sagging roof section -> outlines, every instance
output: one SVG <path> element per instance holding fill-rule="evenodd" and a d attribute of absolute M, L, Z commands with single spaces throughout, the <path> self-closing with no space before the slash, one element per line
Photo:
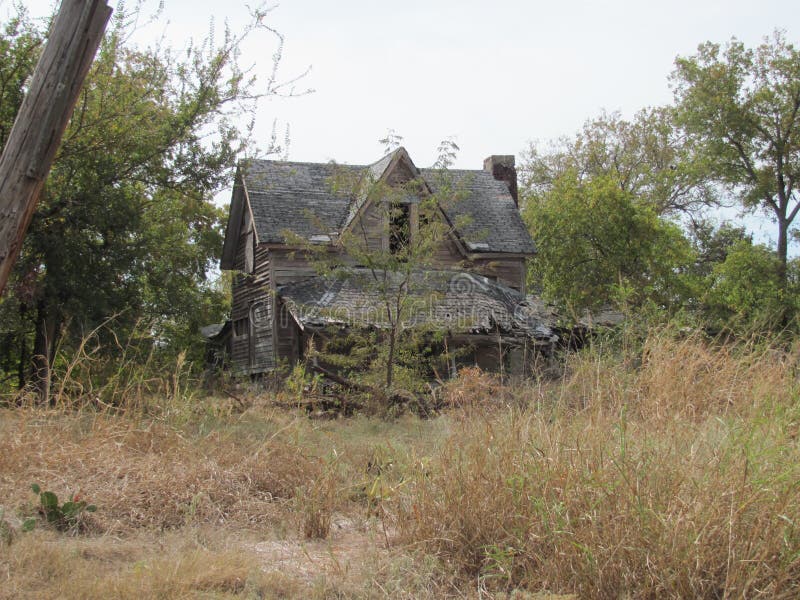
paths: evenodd
<path fill-rule="evenodd" d="M 515 290 L 481 276 L 461 271 L 445 270 L 434 270 L 414 273 L 403 313 L 403 326 L 408 327 L 422 327 L 431 324 L 439 328 L 443 326 L 454 333 L 497 333 L 544 343 L 552 343 L 558 338 L 536 306 L 530 304 L 527 298 Z M 387 328 L 388 320 L 383 299 L 395 293 L 404 280 L 402 274 L 362 269 L 346 269 L 327 276 L 320 276 L 283 286 L 278 289 L 278 294 L 291 315 L 301 327 L 313 329 L 330 325 Z"/>

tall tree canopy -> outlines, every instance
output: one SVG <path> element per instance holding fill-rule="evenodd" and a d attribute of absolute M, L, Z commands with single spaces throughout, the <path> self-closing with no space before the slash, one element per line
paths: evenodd
<path fill-rule="evenodd" d="M 699 46 L 697 54 L 677 59 L 672 78 L 676 102 L 676 122 L 686 134 L 688 143 L 702 157 L 710 176 L 730 187 L 746 209 L 761 208 L 776 221 L 779 278 L 786 280 L 789 230 L 800 209 L 797 187 L 800 176 L 800 53 L 780 32 L 776 32 L 757 48 L 751 49 L 734 39 L 723 47 L 710 41 Z"/>
<path fill-rule="evenodd" d="M 529 276 L 532 289 L 540 288 L 549 300 L 575 311 L 609 304 L 655 302 L 661 306 L 672 303 L 682 282 L 677 272 L 691 262 L 691 247 L 679 228 L 666 217 L 714 203 L 714 189 L 705 184 L 693 155 L 674 132 L 670 111 L 666 109 L 641 110 L 630 122 L 616 113 L 606 113 L 587 121 L 575 136 L 561 138 L 548 147 L 533 144 L 522 160 L 521 185 L 524 216 L 539 250 L 532 261 Z"/>
<path fill-rule="evenodd" d="M 630 121 L 623 119 L 619 113 L 601 113 L 598 117 L 586 121 L 580 131 L 572 137 L 563 137 L 548 145 L 532 144 L 523 158 L 521 168 L 522 186 L 528 195 L 539 195 L 553 190 L 556 180 L 568 173 L 572 174 L 577 182 L 584 183 L 596 177 L 612 177 L 622 192 L 630 193 L 649 205 L 659 215 L 689 211 L 715 202 L 714 188 L 708 185 L 703 171 L 694 154 L 675 131 L 671 110 L 664 108 L 641 109 Z"/>
<path fill-rule="evenodd" d="M 3 26 L 0 35 L 0 149 L 4 146 L 24 96 L 27 82 L 35 67 L 42 41 L 41 36 L 24 11 L 21 11 Z"/>
<path fill-rule="evenodd" d="M 10 294 L 0 303 L 0 317 L 5 335 L 0 366 L 9 370 L 15 362 L 22 381 L 28 357 L 34 356 L 33 373 L 46 387 L 56 344 L 63 336 L 68 344 L 113 316 L 116 333 L 125 333 L 141 323 L 158 348 L 183 345 L 201 324 L 222 318 L 228 300 L 207 281 L 207 273 L 215 264 L 222 245 L 222 211 L 212 203 L 213 193 L 226 184 L 239 153 L 253 146 L 247 123 L 259 97 L 280 92 L 272 63 L 263 89 L 256 91 L 255 77 L 237 65 L 241 40 L 255 31 L 272 31 L 264 25 L 265 10 L 254 10 L 251 23 L 236 35 L 228 31 L 217 45 L 211 39 L 178 52 L 161 45 L 145 49 L 134 47 L 129 40 L 135 16 L 118 6 L 113 26 L 105 37 L 70 122 L 21 253 Z M 6 26 L 0 48 L 14 59 L 0 67 L 0 78 L 23 82 L 35 62 L 27 58 L 42 42 L 43 34 L 22 18 Z M 14 113 L 20 97 L 0 90 L 0 132 Z"/>

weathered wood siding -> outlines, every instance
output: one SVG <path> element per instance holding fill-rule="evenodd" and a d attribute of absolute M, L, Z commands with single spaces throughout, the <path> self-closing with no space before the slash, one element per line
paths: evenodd
<path fill-rule="evenodd" d="M 283 363 L 290 366 L 294 365 L 299 360 L 301 353 L 301 332 L 296 322 L 287 309 L 282 301 L 278 298 L 276 301 L 276 318 L 275 322 L 276 342 L 277 359 L 279 363 Z"/>
<path fill-rule="evenodd" d="M 297 362 L 301 354 L 301 333 L 295 321 L 286 308 L 281 300 L 276 295 L 273 306 L 275 311 L 275 335 L 276 363 L 282 363 L 290 366 Z M 304 252 L 273 249 L 271 253 L 271 281 L 273 289 L 286 284 L 304 280 L 317 275 L 316 271 Z"/>
<path fill-rule="evenodd" d="M 505 258 L 476 258 L 469 260 L 464 257 L 454 243 L 448 239 L 440 244 L 434 256 L 434 263 L 437 268 L 460 269 L 480 274 L 521 292 L 525 294 L 525 288 L 527 271 L 525 259 L 521 257 Z"/>
<path fill-rule="evenodd" d="M 396 186 L 405 184 L 415 177 L 415 175 L 403 161 L 397 163 L 391 172 L 387 173 L 385 181 L 390 186 Z"/>
<path fill-rule="evenodd" d="M 267 248 L 259 245 L 255 248 L 253 256 L 253 274 L 245 273 L 245 257 L 247 245 L 252 243 L 253 232 L 248 218 L 244 218 L 237 247 L 235 265 L 236 274 L 233 283 L 233 298 L 231 319 L 233 323 L 231 346 L 232 363 L 235 371 L 245 374 L 258 374 L 274 369 L 275 365 L 274 339 L 273 298 L 271 282 L 270 253 Z"/>
<path fill-rule="evenodd" d="M 273 300 L 270 294 L 266 295 L 260 300 L 255 300 L 250 308 L 250 371 L 253 375 L 274 369 L 276 365 L 274 342 Z"/>
<path fill-rule="evenodd" d="M 388 250 L 389 244 L 389 235 L 388 212 L 386 206 L 374 201 L 365 206 L 359 215 L 351 225 L 351 233 L 370 251 Z M 415 177 L 407 166 L 401 162 L 396 165 L 392 171 L 388 173 L 385 181 L 386 185 L 394 187 L 404 185 Z M 418 225 L 418 207 L 412 204 L 410 214 L 410 220 L 412 236 Z"/>
<path fill-rule="evenodd" d="M 525 258 L 491 258 L 474 260 L 472 264 L 468 266 L 468 269 L 494 279 L 503 284 L 524 293 L 527 273 Z"/>
<path fill-rule="evenodd" d="M 360 216 L 352 224 L 352 233 L 358 240 L 359 244 L 364 244 L 369 251 L 379 251 L 388 245 L 388 229 L 386 221 L 386 211 L 381 207 L 374 204 L 370 204 L 364 208 Z"/>
<path fill-rule="evenodd" d="M 434 263 L 437 268 L 448 269 L 454 269 L 463 267 L 465 258 L 452 240 L 448 239 L 443 241 L 438 245 L 433 258 Z"/>
<path fill-rule="evenodd" d="M 306 279 L 317 274 L 311 262 L 302 251 L 292 251 L 280 249 L 271 249 L 270 254 L 271 282 L 273 289 L 286 284 Z"/>
<path fill-rule="evenodd" d="M 352 233 L 359 237 L 359 242 L 364 242 L 369 251 L 387 250 L 389 229 L 387 219 L 387 211 L 380 207 L 369 204 L 360 216 L 353 224 Z M 465 258 L 452 240 L 446 239 L 439 244 L 434 254 L 434 264 L 439 268 L 458 268 Z M 416 205 L 412 205 L 410 214 L 412 239 L 419 229 L 419 210 Z"/>

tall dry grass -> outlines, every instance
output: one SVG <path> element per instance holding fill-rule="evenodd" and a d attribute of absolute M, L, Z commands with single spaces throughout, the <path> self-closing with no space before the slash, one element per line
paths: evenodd
<path fill-rule="evenodd" d="M 142 527 L 164 529 L 195 523 L 263 524 L 280 518 L 280 504 L 291 501 L 297 489 L 310 484 L 320 473 L 318 462 L 293 440 L 288 431 L 250 438 L 217 430 L 206 434 L 194 435 L 158 421 L 140 421 L 103 414 L 75 414 L 50 411 L 3 411 L 0 415 L 0 496 L 7 507 L 20 506 L 32 501 L 29 484 L 37 481 L 63 498 L 79 490 L 86 499 L 102 508 L 92 515 L 95 532 L 131 531 Z"/>
<path fill-rule="evenodd" d="M 167 415 L 184 412 L 201 397 L 202 365 L 193 365 L 187 358 L 186 351 L 176 354 L 165 352 L 154 343 L 152 329 L 146 322 L 138 322 L 123 335 L 117 333 L 113 327 L 118 315 L 114 315 L 83 336 L 75 346 L 66 346 L 64 337 L 56 349 L 52 365 L 48 400 L 44 402 L 33 380 L 20 391 L 3 388 L 0 392 L 0 405 L 26 409 L 46 406 L 67 411 L 93 410 L 138 416 Z"/>
<path fill-rule="evenodd" d="M 761 342 L 726 344 L 656 331 L 635 354 L 599 347 L 568 357 L 563 378 L 513 387 L 477 370 L 468 370 L 441 391 L 451 408 L 434 420 L 364 418 L 319 422 L 257 402 L 244 413 L 219 409 L 220 402 L 192 400 L 192 392 L 172 376 L 170 397 L 158 397 L 154 388 L 134 388 L 112 408 L 93 402 L 84 391 L 49 410 L 29 408 L 0 411 L 0 506 L 17 533 L 9 545 L 0 544 L 0 597 L 331 597 L 499 597 L 508 592 L 577 594 L 581 598 L 796 597 L 800 594 L 800 412 L 797 349 Z M 251 542 L 231 539 L 237 535 L 332 548 L 342 543 L 342 531 L 354 545 L 341 551 L 375 564 L 363 572 L 343 564 L 310 581 L 305 567 L 282 562 L 278 574 L 266 574 Z M 19 533 L 20 516 L 33 508 L 29 484 L 35 481 L 63 497 L 76 490 L 97 506 L 83 535 L 71 537 L 44 529 L 28 534 Z"/>
<path fill-rule="evenodd" d="M 0 515 L 16 530 L 9 545 L 0 538 L 0 598 L 193 598 L 197 597 L 298 598 L 365 597 L 446 598 L 435 586 L 442 577 L 433 561 L 386 550 L 384 535 L 373 532 L 377 524 L 368 525 L 364 488 L 370 480 L 365 469 L 376 448 L 391 440 L 398 455 L 413 446 L 425 450 L 440 426 L 408 417 L 395 422 L 358 418 L 341 422 L 314 422 L 297 415 L 261 407 L 246 413 L 208 417 L 197 415 L 197 421 L 134 418 L 129 415 L 90 411 L 22 410 L 0 412 Z M 62 534 L 40 523 L 32 533 L 21 532 L 22 519 L 34 512 L 30 481 L 37 481 L 63 498 L 80 488 L 82 496 L 99 507 L 80 531 Z M 275 551 L 258 551 L 260 544 Z"/>
<path fill-rule="evenodd" d="M 694 337 L 679 339 L 663 334 L 651 337 L 644 347 L 640 368 L 634 371 L 605 353 L 589 352 L 573 358 L 563 381 L 531 390 L 540 409 L 510 410 L 490 417 L 468 418 L 429 463 L 407 475 L 410 480 L 395 501 L 396 524 L 404 543 L 437 555 L 452 568 L 497 590 L 520 588 L 575 594 L 588 598 L 705 598 L 748 597 L 793 598 L 800 595 L 800 450 L 796 439 L 800 414 L 797 353 L 765 345 L 718 346 Z"/>
<path fill-rule="evenodd" d="M 0 550 L 0 575 L 5 583 L 0 588 L 0 598 L 62 599 L 95 598 L 142 599 L 185 598 L 281 597 L 270 593 L 275 589 L 274 580 L 262 572 L 255 557 L 226 546 L 224 542 L 210 545 L 189 536 L 167 535 L 158 542 L 150 538 L 136 537 L 115 543 L 106 538 L 66 539 L 50 532 L 36 532 L 23 537 L 4 553 Z"/>
<path fill-rule="evenodd" d="M 558 399 L 559 404 L 574 403 L 576 394 L 580 395 L 585 407 L 614 412 L 624 409 L 649 422 L 667 419 L 703 419 L 709 416 L 752 416 L 753 407 L 790 405 L 797 397 L 800 344 L 791 347 L 757 338 L 736 342 L 709 341 L 697 333 L 677 336 L 667 331 L 653 332 L 644 342 L 634 368 L 625 365 L 631 360 L 621 360 L 608 351 L 600 348 L 572 357 Z"/>

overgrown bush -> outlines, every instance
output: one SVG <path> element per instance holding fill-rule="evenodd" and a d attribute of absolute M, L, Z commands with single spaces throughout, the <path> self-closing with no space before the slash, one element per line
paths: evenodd
<path fill-rule="evenodd" d="M 509 391 L 501 382 L 499 377 L 494 374 L 483 371 L 478 366 L 460 368 L 456 378 L 446 382 L 439 391 L 444 405 L 451 408 L 457 408 L 469 411 L 487 411 L 505 406 L 509 396 Z"/>

